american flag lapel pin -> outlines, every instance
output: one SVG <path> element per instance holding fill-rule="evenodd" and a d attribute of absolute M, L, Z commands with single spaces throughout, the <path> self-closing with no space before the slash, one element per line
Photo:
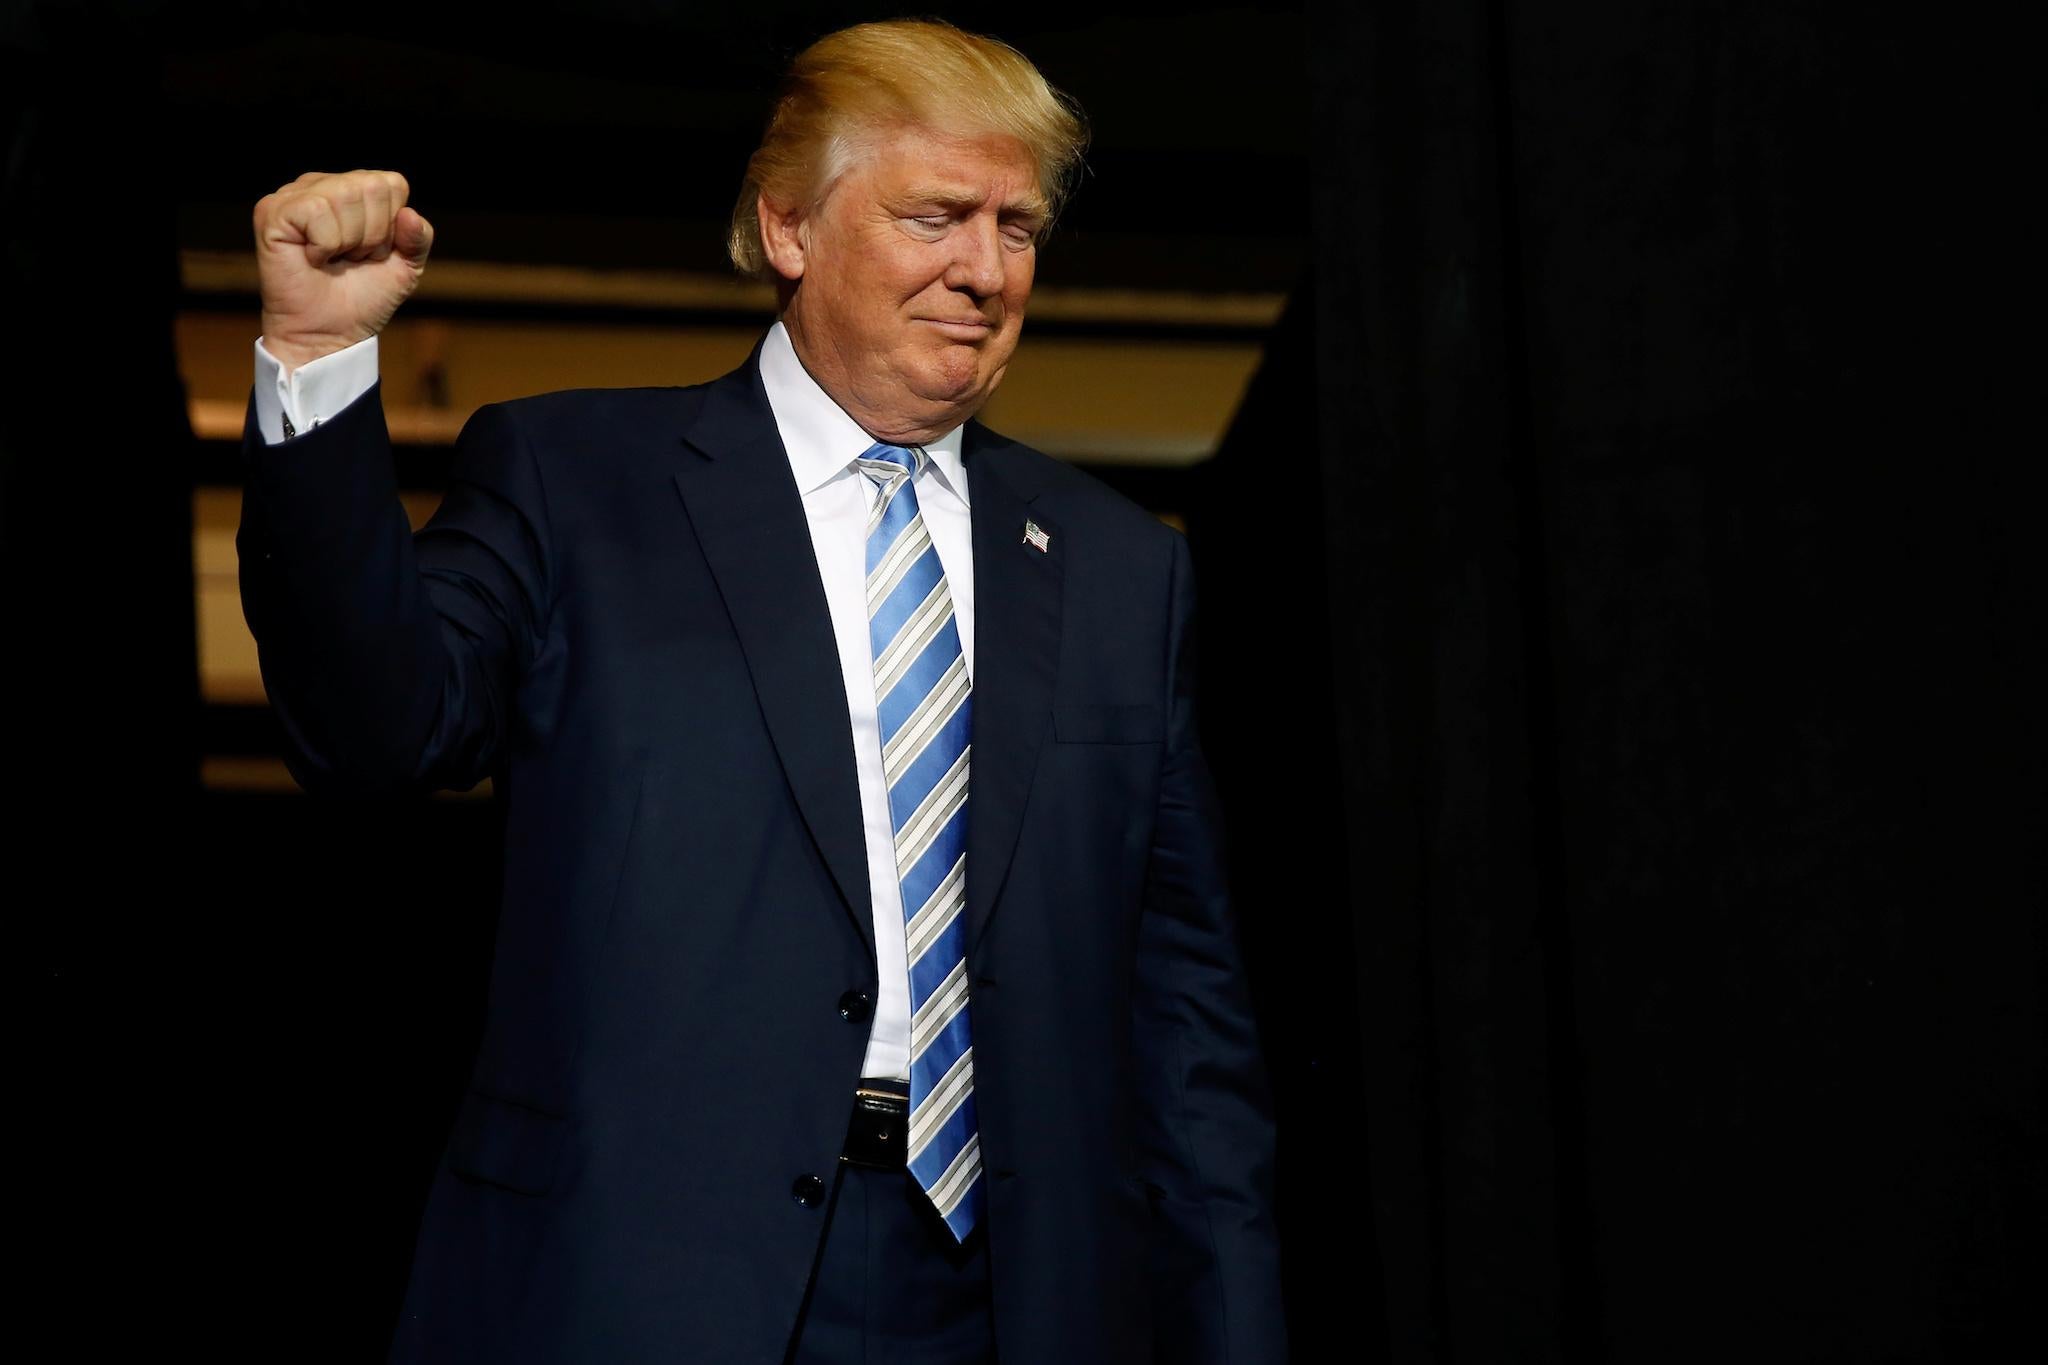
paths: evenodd
<path fill-rule="evenodd" d="M 1023 540 L 1042 553 L 1049 551 L 1049 534 L 1028 518 L 1023 527 Z"/>

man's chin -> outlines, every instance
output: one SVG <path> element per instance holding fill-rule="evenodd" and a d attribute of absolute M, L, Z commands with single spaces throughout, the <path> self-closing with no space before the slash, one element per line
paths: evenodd
<path fill-rule="evenodd" d="M 985 397 L 989 385 L 980 363 L 981 357 L 973 346 L 960 346 L 949 349 L 964 352 L 957 363 L 947 363 L 953 357 L 940 357 L 920 371 L 911 390 L 921 399 L 934 404 L 957 405 L 965 403 L 977 403 Z"/>

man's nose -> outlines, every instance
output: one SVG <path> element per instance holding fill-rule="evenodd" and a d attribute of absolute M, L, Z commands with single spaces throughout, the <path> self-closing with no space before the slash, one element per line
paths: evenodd
<path fill-rule="evenodd" d="M 967 290 L 979 297 L 987 297 L 1000 293 L 1004 280 L 1000 226 L 993 217 L 978 215 L 961 224 L 953 236 L 956 252 L 948 284 L 955 288 Z"/>

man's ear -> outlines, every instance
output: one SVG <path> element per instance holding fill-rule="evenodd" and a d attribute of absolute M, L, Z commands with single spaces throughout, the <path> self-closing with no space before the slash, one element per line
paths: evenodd
<path fill-rule="evenodd" d="M 806 263 L 808 234 L 804 231 L 803 214 L 797 207 L 774 203 L 764 191 L 757 198 L 757 216 L 761 230 L 764 253 L 771 268 L 784 279 L 793 282 L 802 279 Z"/>

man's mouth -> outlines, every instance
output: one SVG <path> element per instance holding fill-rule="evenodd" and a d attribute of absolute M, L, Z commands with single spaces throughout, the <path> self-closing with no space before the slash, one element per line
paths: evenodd
<path fill-rule="evenodd" d="M 964 340 L 978 340 L 992 333 L 995 329 L 994 325 L 982 319 L 961 320 L 937 318 L 917 318 L 936 327 L 949 336 Z"/>

